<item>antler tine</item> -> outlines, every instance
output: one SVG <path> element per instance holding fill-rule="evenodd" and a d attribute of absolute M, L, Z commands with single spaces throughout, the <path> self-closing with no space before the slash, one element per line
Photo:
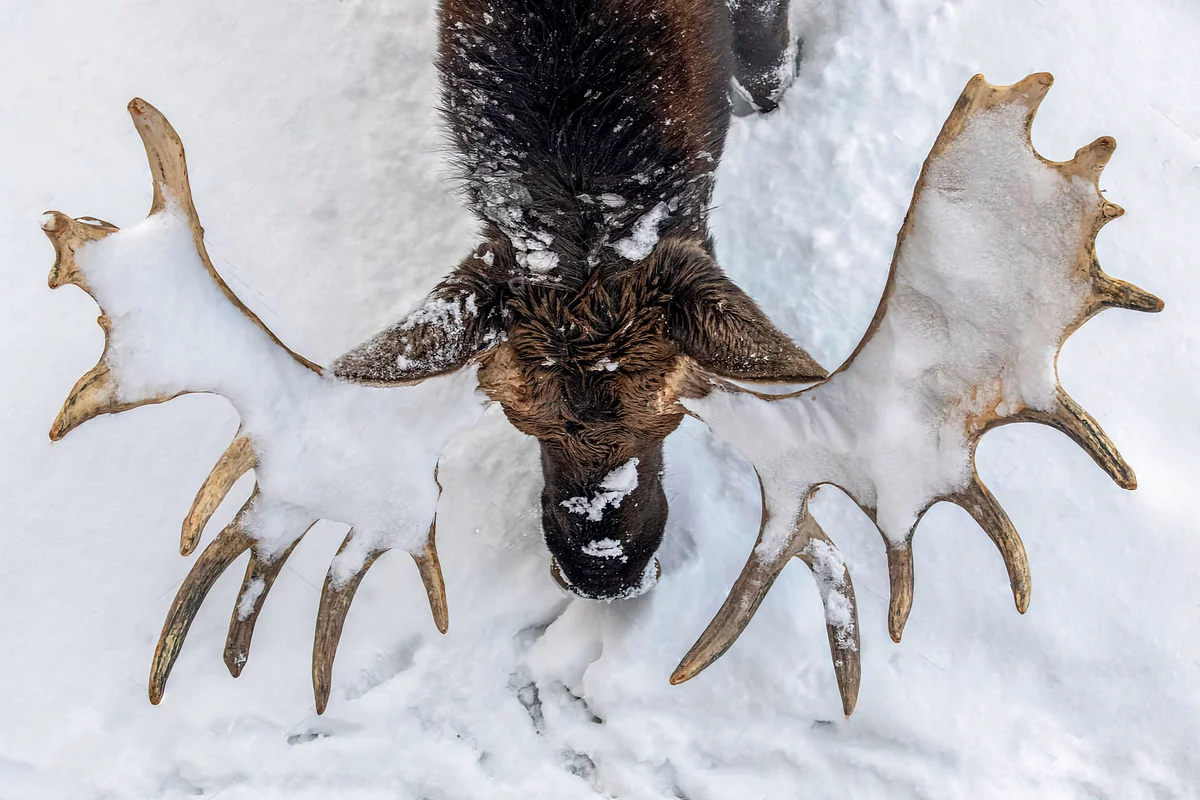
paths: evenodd
<path fill-rule="evenodd" d="M 1099 179 L 1100 175 L 1112 157 L 1116 147 L 1116 140 L 1110 136 L 1102 136 L 1088 145 L 1079 149 L 1071 160 L 1055 165 L 1064 176 L 1077 176 L 1093 182 Z M 1109 219 L 1121 215 L 1117 214 Z"/>
<path fill-rule="evenodd" d="M 101 361 L 77 381 L 51 427 L 49 436 L 52 441 L 58 441 L 80 425 L 98 416 L 123 410 L 118 399 L 117 384 L 102 356 Z M 97 321 L 106 332 L 111 327 L 107 317 L 101 316 Z"/>
<path fill-rule="evenodd" d="M 355 595 L 366 573 L 377 560 L 391 548 L 376 547 L 368 550 L 359 566 L 351 570 L 348 576 L 339 575 L 342 557 L 357 536 L 353 530 L 347 534 L 327 574 L 322 593 L 314 638 L 312 673 L 315 703 L 318 714 L 323 714 L 327 706 L 332 684 L 332 669 L 346 617 Z M 416 564 L 427 595 L 435 624 L 440 633 L 445 634 L 448 629 L 448 609 L 444 582 L 435 545 L 436 522 L 430 528 L 427 540 L 421 552 L 410 554 Z"/>
<path fill-rule="evenodd" d="M 150 214 L 158 213 L 166 208 L 168 197 L 184 207 L 192 219 L 196 219 L 188 177 L 184 148 L 178 134 L 158 109 L 140 98 L 135 98 L 126 106 L 145 147 L 153 183 L 153 198 Z"/>
<path fill-rule="evenodd" d="M 1094 301 L 1097 305 L 1096 312 L 1105 308 L 1118 308 L 1149 313 L 1157 313 L 1163 310 L 1164 302 L 1156 296 L 1134 285 L 1107 275 L 1097 268 L 1093 281 L 1093 293 Z"/>
<path fill-rule="evenodd" d="M 738 577 L 724 602 L 705 630 L 684 656 L 670 678 L 671 685 L 678 685 L 693 678 L 725 654 L 745 629 L 773 584 L 793 555 L 789 548 L 785 548 L 767 559 L 753 555 Z M 767 511 L 764 504 L 763 519 L 759 541 L 765 528 Z"/>
<path fill-rule="evenodd" d="M 312 526 L 308 529 L 280 554 L 273 557 L 265 557 L 256 546 L 251 548 L 251 555 L 238 597 L 238 601 L 232 612 L 224 653 L 224 662 L 233 678 L 239 677 L 248 659 L 255 625 L 269 593 L 288 558 Z"/>
<path fill-rule="evenodd" d="M 1020 419 L 1050 426 L 1067 435 L 1091 456 L 1095 463 L 1109 475 L 1122 489 L 1133 490 L 1137 488 L 1137 480 L 1134 471 L 1122 457 L 1114 444 L 1094 418 L 1068 395 L 1061 387 L 1057 388 L 1054 406 L 1048 411 L 1029 408 L 1020 413 Z"/>
<path fill-rule="evenodd" d="M 946 498 L 966 510 L 991 539 L 1001 554 L 1007 570 L 1017 610 L 1022 614 L 1026 613 L 1030 601 L 1031 589 L 1030 569 L 1023 543 L 1011 520 L 995 498 L 976 476 L 965 488 Z"/>
<path fill-rule="evenodd" d="M 898 643 L 902 640 L 903 631 L 912 608 L 915 582 L 912 546 L 912 534 L 902 544 L 892 545 L 885 537 L 890 590 L 888 621 L 889 634 L 894 642 Z"/>
<path fill-rule="evenodd" d="M 333 664 L 346 617 L 355 594 L 365 574 L 380 556 L 387 552 L 388 548 L 377 548 L 369 551 L 358 568 L 352 571 L 349 576 L 339 581 L 335 576 L 338 560 L 351 544 L 355 536 L 355 531 L 351 530 L 347 535 L 328 571 L 324 584 L 317 618 L 312 661 L 312 674 L 314 694 L 317 713 L 322 715 L 327 707 L 331 686 Z"/>
<path fill-rule="evenodd" d="M 808 544 L 796 554 L 809 567 L 819 587 L 824 608 L 830 650 L 844 713 L 849 718 L 856 706 L 861 678 L 859 627 L 855 595 L 849 572 L 836 546 L 806 510 L 797 528 L 803 530 L 801 538 L 807 538 Z"/>
<path fill-rule="evenodd" d="M 257 460 L 250 437 L 240 435 L 228 447 L 201 486 L 182 525 L 180 543 L 180 555 L 187 556 L 193 552 L 209 520 L 233 486 L 242 476 L 255 467 Z"/>
<path fill-rule="evenodd" d="M 1035 114 L 1054 82 L 1052 74 L 1043 72 L 1033 74 L 1014 84 L 1007 86 L 996 86 L 989 83 L 982 74 L 976 74 L 968 82 L 959 98 L 958 103 L 942 130 L 939 141 L 954 138 L 969 119 L 980 112 L 997 106 L 1017 104 L 1026 108 L 1028 121 L 1026 128 L 1027 137 Z"/>
<path fill-rule="evenodd" d="M 918 510 L 906 534 L 901 538 L 891 538 L 880 524 L 877 509 L 859 500 L 850 492 L 846 492 L 875 525 L 884 542 L 889 574 L 889 597 L 888 628 L 890 637 L 897 643 L 901 641 L 904 629 L 911 612 L 915 590 L 914 558 L 912 544 L 916 530 L 924 516 L 937 501 L 928 502 Z"/>
<path fill-rule="evenodd" d="M 441 634 L 447 633 L 449 624 L 448 609 L 445 584 L 435 543 L 436 522 L 431 526 L 428 541 L 420 553 L 411 553 L 412 557 L 417 567 L 427 595 L 435 625 Z"/>
<path fill-rule="evenodd" d="M 74 284 L 91 295 L 85 277 L 75 261 L 75 251 L 83 245 L 103 239 L 119 230 L 116 225 L 92 218 L 73 219 L 60 212 L 48 211 L 43 217 L 42 228 L 56 250 L 56 260 L 48 279 L 48 285 L 52 290 L 67 284 Z"/>
<path fill-rule="evenodd" d="M 204 243 L 204 233 L 192 198 L 184 148 L 177 132 L 161 112 L 142 98 L 135 98 L 127 105 L 130 115 L 143 142 L 153 181 L 152 216 L 165 210 L 169 201 L 173 201 L 184 214 L 191 230 L 196 250 L 207 272 L 229 302 L 254 323 L 277 345 L 285 350 L 294 360 L 317 374 L 324 374 L 322 368 L 290 349 L 235 295 L 212 265 Z"/>
<path fill-rule="evenodd" d="M 178 591 L 166 618 L 153 658 L 149 682 L 149 697 L 152 704 L 158 704 L 162 697 L 166 683 L 193 621 L 211 588 L 233 561 L 253 546 L 254 541 L 243 529 L 244 520 L 258 498 L 257 488 L 234 519 L 200 555 Z"/>
<path fill-rule="evenodd" d="M 426 591 L 435 625 L 441 634 L 446 634 L 449 626 L 448 607 L 445 585 L 436 546 L 436 514 L 429 528 L 426 542 L 420 553 L 411 553 L 418 570 L 423 585 Z M 439 479 L 440 462 L 434 465 L 433 478 L 438 490 L 439 500 L 444 489 Z"/>
<path fill-rule="evenodd" d="M 986 88 L 979 91 L 984 100 L 979 104 L 986 109 L 1001 105 L 1021 105 L 1027 109 L 1030 120 L 1037 111 L 1054 82 L 1053 75 L 1047 72 L 1033 73 L 1013 84 L 1006 86 L 995 86 L 988 83 L 982 74 L 977 75 L 971 80 L 977 80 Z"/>
<path fill-rule="evenodd" d="M 808 512 L 806 499 L 799 513 L 788 544 L 777 552 L 764 557 L 756 550 L 731 589 L 724 603 L 706 629 L 681 661 L 669 680 L 674 686 L 693 678 L 721 657 L 733 644 L 747 626 L 780 573 L 793 557 L 799 558 L 810 568 L 818 585 L 823 603 L 832 658 L 844 712 L 848 716 L 853 712 L 857 699 L 861 673 L 857 609 L 853 588 L 848 571 L 836 547 Z M 763 493 L 763 513 L 758 543 L 762 542 L 769 516 L 764 488 Z"/>

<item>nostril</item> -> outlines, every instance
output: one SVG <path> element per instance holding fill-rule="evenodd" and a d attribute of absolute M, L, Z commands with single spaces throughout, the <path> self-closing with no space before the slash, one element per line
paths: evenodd
<path fill-rule="evenodd" d="M 638 597 L 656 586 L 662 575 L 661 563 L 657 557 L 643 569 L 640 575 L 633 576 L 633 580 L 610 580 L 597 585 L 579 585 L 572 581 L 563 571 L 557 558 L 552 555 L 550 566 L 551 576 L 560 588 L 574 595 L 586 599 L 610 601 Z"/>
<path fill-rule="evenodd" d="M 551 556 L 550 570 L 551 574 L 556 583 L 563 589 L 567 591 L 573 591 L 570 584 L 562 573 L 556 557 Z"/>

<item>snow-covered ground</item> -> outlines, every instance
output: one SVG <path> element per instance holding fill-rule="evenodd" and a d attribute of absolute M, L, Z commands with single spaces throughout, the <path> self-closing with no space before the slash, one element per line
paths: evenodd
<path fill-rule="evenodd" d="M 749 464 L 691 420 L 668 440 L 669 522 L 660 584 L 644 598 L 606 605 L 566 599 L 550 579 L 537 518 L 538 452 L 493 410 L 443 458 L 439 543 L 452 612 L 449 636 L 435 633 L 415 569 L 402 553 L 384 557 L 365 580 L 345 629 L 328 712 L 314 715 L 308 665 L 320 583 L 344 531 L 325 522 L 295 552 L 266 605 L 246 672 L 234 682 L 219 657 L 242 569 L 231 568 L 198 616 L 161 707 L 146 702 L 147 668 L 164 614 L 191 561 L 178 557 L 177 531 L 196 489 L 239 425 L 226 401 L 200 395 L 90 423 L 52 447 L 45 432 L 75 379 L 95 363 L 102 343 L 92 301 L 81 292 L 45 288 L 52 252 L 37 224 L 47 207 L 129 225 L 145 216 L 151 193 L 140 143 L 123 108 L 137 94 L 163 109 L 187 143 L 193 188 L 214 263 L 238 293 L 292 348 L 325 364 L 407 310 L 473 243 L 471 222 L 447 187 L 434 105 L 433 0 L 241 3 L 49 0 L 6 7 L 0 33 L 0 213 L 0 444 L 0 799 L 33 798 L 640 798 L 1194 798 L 1200 787 L 1200 539 L 1191 502 L 1200 480 L 1195 258 L 1200 237 L 1200 7 L 1191 0 L 794 1 L 794 25 L 807 39 L 803 72 L 776 114 L 736 122 L 719 179 L 716 227 L 722 264 L 789 332 L 828 366 L 847 356 L 872 314 L 920 164 L 965 81 L 978 70 L 1000 84 L 1046 69 L 1058 77 L 1033 129 L 1035 145 L 1056 160 L 1105 133 L 1121 144 L 1101 184 L 1129 213 L 1101 234 L 1098 253 L 1107 270 L 1166 299 L 1161 316 L 1108 311 L 1071 339 L 1059 361 L 1063 386 L 1097 416 L 1139 474 L 1141 489 L 1122 493 L 1063 435 L 1031 425 L 991 432 L 979 451 L 980 472 L 1022 531 L 1034 574 L 1033 604 L 1025 618 L 1015 613 L 1000 557 L 965 513 L 943 504 L 927 515 L 916 538 L 917 599 L 901 646 L 886 636 L 887 569 L 879 535 L 845 497 L 825 491 L 815 513 L 846 555 L 860 600 L 863 682 L 856 715 L 842 718 L 815 584 L 801 564 L 788 568 L 735 648 L 699 678 L 676 688 L 666 678 L 719 605 L 752 546 L 760 507 Z M 210 538 L 250 490 L 248 481 L 208 528 Z"/>

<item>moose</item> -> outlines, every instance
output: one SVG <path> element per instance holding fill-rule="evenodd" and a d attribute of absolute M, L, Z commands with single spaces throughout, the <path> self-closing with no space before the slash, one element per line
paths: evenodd
<path fill-rule="evenodd" d="M 454 328 L 423 309 L 336 362 L 335 374 L 362 383 L 397 384 L 460 368 L 478 358 L 480 385 L 519 430 L 539 440 L 544 479 L 541 522 L 558 581 L 579 596 L 597 599 L 628 597 L 648 587 L 658 572 L 647 570 L 663 537 L 668 507 L 661 483 L 663 440 L 681 423 L 682 409 L 664 398 L 693 365 L 721 378 L 812 382 L 827 373 L 772 324 L 752 300 L 724 275 L 715 260 L 706 222 L 715 176 L 730 118 L 730 85 L 752 87 L 755 101 L 766 107 L 781 87 L 787 53 L 786 2 L 746 3 L 729 17 L 723 3 L 706 0 L 576 2 L 452 0 L 441 5 L 440 69 L 445 113 L 468 203 L 483 227 L 483 243 L 433 291 L 429 302 L 439 309 L 453 308 Z M 580 513 L 572 498 L 596 498 L 606 477 L 627 463 L 637 473 L 628 496 L 597 513 Z M 607 552 L 590 546 L 591 542 L 616 542 Z"/>
<path fill-rule="evenodd" d="M 251 555 L 226 643 L 225 662 L 235 678 L 245 665 L 257 617 L 285 560 L 315 521 L 326 517 L 352 526 L 326 577 L 314 640 L 313 683 L 319 713 L 329 701 L 334 654 L 354 593 L 372 563 L 389 549 L 407 550 L 418 566 L 438 629 L 448 627 L 444 583 L 436 552 L 437 460 L 448 438 L 479 419 L 481 392 L 542 449 L 541 521 L 553 579 L 578 597 L 609 602 L 653 589 L 669 510 L 662 486 L 664 440 L 690 413 L 741 450 L 758 474 L 763 504 L 759 538 L 721 610 L 671 677 L 673 684 L 692 678 L 732 646 L 780 572 L 794 556 L 809 565 L 818 583 L 844 712 L 852 713 L 860 679 L 858 620 L 850 574 L 835 545 L 808 512 L 809 498 L 823 485 L 839 486 L 868 514 L 885 539 L 891 585 L 889 632 L 898 642 L 913 602 L 912 536 L 924 512 L 941 500 L 961 505 L 992 539 L 1005 562 L 1018 611 L 1030 603 L 1030 573 L 1020 536 L 973 469 L 976 443 L 987 430 L 1016 421 L 1051 425 L 1072 438 L 1123 488 L 1135 488 L 1137 479 L 1097 423 L 1059 387 L 1054 366 L 1064 340 L 1091 316 L 1110 306 L 1157 312 L 1160 299 L 1103 273 L 1095 256 L 1095 237 L 1122 209 L 1101 197 L 1097 181 L 1116 144 L 1104 136 L 1062 163 L 1045 161 L 1032 147 L 1029 126 L 1052 81 L 1044 72 L 1002 88 L 972 77 L 934 144 L 916 186 L 878 312 L 852 356 L 831 374 L 788 338 L 718 266 L 706 218 L 735 94 L 759 112 L 772 110 L 792 74 L 786 2 L 699 0 L 442 0 L 439 59 L 443 107 L 464 195 L 482 230 L 469 253 L 411 314 L 324 369 L 287 348 L 225 284 L 207 256 L 180 138 L 158 109 L 137 98 L 128 107 L 150 163 L 155 195 L 148 220 L 125 231 L 99 219 L 48 212 L 42 224 L 57 253 L 49 285 L 77 284 L 97 300 L 107 344 L 99 364 L 76 384 L 50 432 L 56 441 L 87 420 L 194 392 L 222 393 L 239 409 L 243 428 L 202 486 L 182 528 L 180 550 L 190 556 L 211 516 L 239 477 L 253 470 L 258 485 L 237 516 L 204 550 L 171 605 L 151 667 L 150 698 L 157 703 L 197 610 L 218 577 L 247 549 Z M 805 384 L 800 390 L 765 394 L 742 383 Z"/>

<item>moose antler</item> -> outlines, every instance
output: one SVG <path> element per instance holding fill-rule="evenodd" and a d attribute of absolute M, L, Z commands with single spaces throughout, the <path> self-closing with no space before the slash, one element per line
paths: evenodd
<path fill-rule="evenodd" d="M 841 487 L 876 524 L 887 545 L 891 594 L 888 630 L 898 643 L 911 608 L 913 593 L 912 536 L 921 517 L 938 501 L 961 505 L 992 539 L 1003 557 L 1018 610 L 1024 614 L 1030 599 L 1029 569 L 1023 544 L 1007 515 L 976 474 L 973 457 L 980 437 L 990 429 L 1016 421 L 1052 425 L 1072 438 L 1124 489 L 1136 488 L 1135 476 L 1095 420 L 1066 394 L 1057 380 L 1057 355 L 1066 338 L 1092 316 L 1111 306 L 1155 313 L 1163 308 L 1160 299 L 1103 273 L 1096 258 L 1095 239 L 1101 228 L 1124 211 L 1101 196 L 1097 182 L 1116 145 L 1112 138 L 1101 137 L 1063 164 L 1046 161 L 1034 151 L 1029 132 L 1037 109 L 1053 80 L 1044 72 L 1007 87 L 992 86 L 977 74 L 967 85 L 926 160 L 898 241 L 887 286 L 870 328 L 848 361 L 825 382 L 794 394 L 768 396 L 714 381 L 684 403 L 720 437 L 737 445 L 757 469 L 763 489 L 763 522 L 755 548 L 719 612 L 676 669 L 671 683 L 689 680 L 721 656 L 746 627 L 776 577 L 794 555 L 806 561 L 819 580 L 844 712 L 853 712 L 859 684 L 858 630 L 852 585 L 838 551 L 807 511 L 809 498 L 824 483 Z"/>
<path fill-rule="evenodd" d="M 149 159 L 154 191 L 151 213 L 144 222 L 126 230 L 90 217 L 73 219 L 54 211 L 44 216 L 43 227 L 58 255 L 48 283 L 53 288 L 72 283 L 91 295 L 101 308 L 106 344 L 99 363 L 75 385 L 49 433 L 55 441 L 88 420 L 196 392 L 220 393 L 233 403 L 243 419 L 240 432 L 203 484 L 181 529 L 180 551 L 191 555 L 207 522 L 237 480 L 253 468 L 258 485 L 235 518 L 201 554 L 174 599 L 155 652 L 149 683 L 150 702 L 158 703 L 192 621 L 209 590 L 229 565 L 248 549 L 251 554 L 225 647 L 225 663 L 237 678 L 249 654 L 254 625 L 271 588 L 294 547 L 320 517 L 352 525 L 326 576 L 317 622 L 313 658 L 313 683 L 319 714 L 328 701 L 334 655 L 350 603 L 367 569 L 389 548 L 409 551 L 417 564 L 438 630 L 447 631 L 445 590 L 435 547 L 435 511 L 440 490 L 435 473 L 438 456 L 451 435 L 474 423 L 484 409 L 471 369 L 396 391 L 345 382 L 286 348 L 222 281 L 208 257 L 188 180 L 183 148 L 177 133 L 158 110 L 137 98 L 128 107 Z M 354 473 L 381 476 L 365 482 L 348 476 Z"/>

